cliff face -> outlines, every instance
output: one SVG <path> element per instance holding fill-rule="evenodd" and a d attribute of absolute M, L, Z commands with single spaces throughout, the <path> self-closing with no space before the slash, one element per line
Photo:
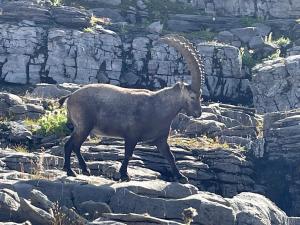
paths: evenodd
<path fill-rule="evenodd" d="M 0 18 L 1 23 L 0 54 L 0 79 L 5 82 L 24 84 L 35 84 L 41 82 L 60 83 L 64 82 L 87 83 L 102 82 L 131 87 L 143 87 L 154 89 L 170 85 L 179 80 L 189 81 L 190 77 L 184 61 L 175 50 L 164 45 L 158 41 L 159 35 L 163 29 L 170 32 L 180 29 L 191 32 L 192 38 L 198 44 L 198 48 L 203 56 L 207 75 L 204 91 L 204 97 L 211 100 L 252 105 L 252 93 L 249 80 L 252 72 L 242 63 L 242 55 L 238 48 L 245 46 L 261 51 L 260 55 L 265 55 L 273 51 L 275 47 L 265 46 L 261 40 L 273 30 L 281 30 L 285 32 L 288 27 L 296 26 L 296 22 L 285 17 L 293 18 L 297 16 L 299 7 L 297 1 L 279 1 L 275 3 L 252 1 L 243 2 L 237 1 L 195 1 L 191 3 L 177 2 L 118 1 L 111 3 L 105 3 L 100 1 L 64 2 L 77 7 L 63 6 L 51 6 L 51 2 L 16 1 L 16 2 L 3 1 L 0 6 L 2 14 Z M 107 28 L 117 31 L 115 33 L 100 26 L 94 31 L 90 29 L 92 15 L 99 17 L 110 17 L 112 22 Z M 260 25 L 253 30 L 237 29 L 254 20 L 247 17 L 234 18 L 237 16 L 254 16 L 267 19 L 264 26 Z M 230 45 L 202 42 L 214 38 Z M 164 26 L 157 22 L 148 26 L 151 22 L 159 19 L 164 22 Z M 88 9 L 77 8 L 80 4 Z"/>

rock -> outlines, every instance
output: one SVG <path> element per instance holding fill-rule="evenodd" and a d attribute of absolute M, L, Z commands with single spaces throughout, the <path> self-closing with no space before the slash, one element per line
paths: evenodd
<path fill-rule="evenodd" d="M 251 83 L 251 87 L 253 95 L 253 99 L 255 107 L 259 112 L 268 112 L 281 111 L 289 109 L 297 108 L 299 105 L 298 96 L 298 89 L 297 85 L 298 79 L 297 71 L 299 70 L 300 60 L 300 56 L 294 55 L 296 56 L 290 56 L 285 59 L 280 58 L 271 61 L 267 61 L 262 64 L 256 66 L 253 70 L 253 78 Z"/>
<path fill-rule="evenodd" d="M 24 104 L 22 105 L 16 105 L 9 108 L 9 115 L 13 120 L 17 120 L 26 119 L 26 118 L 35 120 L 42 116 L 45 112 L 44 108 L 41 106 L 36 105 L 32 104 Z"/>
<path fill-rule="evenodd" d="M 156 21 L 158 22 L 154 22 L 150 24 L 147 28 L 151 33 L 161 33 L 163 29 L 163 24 L 160 23 L 160 21 Z"/>
<path fill-rule="evenodd" d="M 241 27 L 241 22 L 232 17 L 228 17 L 227 15 L 222 17 L 222 16 L 215 17 L 214 15 L 209 15 L 187 14 L 170 14 L 168 19 L 167 22 L 167 29 L 174 32 L 189 32 L 202 30 L 209 29 L 216 31 L 222 31 L 231 29 L 234 27 Z"/>
<path fill-rule="evenodd" d="M 25 218 L 32 222 L 34 224 L 49 225 L 53 224 L 54 219 L 52 215 L 43 210 L 36 207 L 30 204 L 31 203 L 27 200 L 22 198 L 20 198 L 20 209 L 19 213 L 21 218 L 25 219 Z"/>
<path fill-rule="evenodd" d="M 2 92 L 0 92 L 0 117 L 6 117 L 10 114 L 8 114 L 9 108 L 16 105 L 20 105 L 24 103 L 23 102 L 21 98 L 16 95 Z"/>
<path fill-rule="evenodd" d="M 198 45 L 198 49 L 202 56 L 205 63 L 204 67 L 206 72 L 206 76 L 207 76 L 203 94 L 205 96 L 210 96 L 207 98 L 218 99 L 222 99 L 223 102 L 227 100 L 233 102 L 237 101 L 240 102 L 245 98 L 242 96 L 251 96 L 249 82 L 241 70 L 241 57 L 238 48 L 231 46 L 220 44 L 204 44 L 202 43 Z M 236 92 L 237 89 L 240 89 L 240 91 Z M 220 86 L 221 82 L 223 85 Z"/>
<path fill-rule="evenodd" d="M 187 184 L 185 185 L 177 183 L 169 183 L 157 180 L 158 181 L 152 182 L 154 181 L 144 181 L 143 183 L 135 181 L 131 181 L 126 183 L 118 183 L 111 186 L 117 189 L 116 190 L 120 189 L 125 188 L 137 194 L 148 196 L 150 196 L 159 198 L 169 198 L 178 199 L 186 197 L 192 194 L 197 194 L 198 190 L 195 186 Z"/>
<path fill-rule="evenodd" d="M 195 121 L 190 121 L 190 124 L 186 126 L 185 134 L 190 135 L 200 135 L 215 136 L 212 134 L 219 132 L 226 127 L 225 126 L 223 123 L 222 123 L 212 120 L 203 120 L 205 121 L 199 120 L 193 120 Z"/>
<path fill-rule="evenodd" d="M 13 143 L 23 143 L 25 144 L 32 140 L 32 132 L 27 129 L 23 124 L 13 121 L 9 121 L 11 122 L 2 122 L 0 128 L 1 132 L 2 130 L 1 136 Z"/>
<path fill-rule="evenodd" d="M 0 222 L 0 225 L 30 225 L 32 224 L 28 221 L 27 221 L 23 223 L 6 222 Z"/>
<path fill-rule="evenodd" d="M 54 7 L 52 10 L 52 15 L 55 22 L 61 25 L 62 25 L 73 28 L 81 29 L 90 25 L 90 19 L 91 15 L 87 12 L 77 8 L 73 7 L 66 6 L 63 6 L 59 7 Z"/>
<path fill-rule="evenodd" d="M 189 2 L 191 1 L 183 0 L 185 1 L 181 1 L 181 4 L 185 4 L 198 9 L 203 10 L 207 13 L 220 17 L 222 16 L 233 17 L 237 16 L 241 17 L 246 16 L 252 17 L 256 16 L 259 18 L 266 18 L 270 17 L 275 18 L 297 18 L 299 15 L 299 5 L 297 1 L 291 1 L 291 2 L 275 0 L 274 2 L 261 0 L 255 1 L 250 0 L 248 1 L 241 2 L 233 0 L 234 1 L 223 2 L 220 0 L 214 0 L 210 2 L 206 2 L 199 0 Z"/>
<path fill-rule="evenodd" d="M 261 48 L 265 46 L 265 43 L 262 37 L 258 36 L 256 36 L 252 38 L 249 42 L 249 47 L 252 49 L 257 49 Z"/>
<path fill-rule="evenodd" d="M 79 207 L 79 211 L 80 209 L 82 215 L 86 215 L 86 218 L 92 219 L 93 218 L 97 218 L 101 217 L 104 213 L 111 213 L 111 209 L 110 208 L 106 203 L 100 202 L 95 202 L 91 200 L 88 201 L 80 203 Z"/>
<path fill-rule="evenodd" d="M 109 18 L 113 23 L 120 22 L 124 22 L 125 20 L 121 14 L 121 11 L 119 9 L 103 8 L 94 8 L 90 10 L 93 14 L 95 16 L 99 18 L 106 17 L 104 18 Z"/>
<path fill-rule="evenodd" d="M 264 197 L 260 195 L 252 193 L 242 193 L 232 198 L 234 199 L 228 201 L 232 202 L 231 203 L 236 215 L 237 224 L 245 224 L 250 223 L 254 225 L 262 225 L 267 223 L 277 225 L 288 225 L 288 219 L 285 213 L 281 210 L 274 204 Z"/>
<path fill-rule="evenodd" d="M 41 6 L 32 2 L 24 1 L 22 1 L 12 2 L 9 1 L 4 3 L 1 2 L 1 16 L 0 20 L 3 22 L 10 21 L 16 21 L 29 20 L 33 21 L 38 24 L 50 24 L 51 22 L 51 14 L 48 8 L 44 7 Z"/>
<path fill-rule="evenodd" d="M 67 82 L 68 83 L 73 82 L 81 84 L 91 83 L 97 80 L 98 73 L 100 72 L 104 73 L 108 80 L 119 80 L 121 70 L 122 62 L 119 58 L 121 51 L 119 48 L 121 41 L 119 37 L 115 37 L 111 35 L 95 33 L 95 34 L 82 32 L 74 30 L 70 30 L 50 29 L 48 37 L 48 48 L 49 52 L 46 67 L 49 71 L 48 77 L 59 83 Z M 74 44 L 70 45 L 65 44 L 69 39 L 73 39 Z M 95 46 L 98 53 L 94 56 Z M 82 63 L 77 64 L 77 60 Z M 100 46 L 99 43 L 103 43 Z M 82 48 L 79 46 L 85 46 Z"/>
<path fill-rule="evenodd" d="M 293 47 L 288 49 L 287 51 L 287 55 L 290 56 L 296 55 L 300 55 L 300 46 L 293 46 Z"/>
<path fill-rule="evenodd" d="M 85 2 L 91 4 L 104 5 L 115 6 L 119 6 L 121 4 L 121 0 L 113 0 L 109 1 L 103 0 L 85 0 Z"/>
<path fill-rule="evenodd" d="M 46 211 L 50 212 L 50 208 L 51 210 L 54 206 L 54 203 L 49 200 L 48 197 L 41 192 L 37 190 L 33 189 L 31 192 L 31 204 Z"/>
<path fill-rule="evenodd" d="M 66 90 L 61 88 L 56 85 L 52 84 L 38 84 L 36 88 L 34 89 L 30 95 L 30 96 L 34 97 L 43 98 L 59 98 L 66 95 L 71 94 L 71 91 Z"/>
<path fill-rule="evenodd" d="M 12 83 L 23 84 L 32 83 L 36 83 L 40 81 L 40 72 L 42 71 L 45 58 L 41 53 L 39 49 L 44 43 L 45 36 L 45 32 L 43 28 L 39 27 L 21 26 L 13 25 L 4 23 L 0 25 L 1 35 L 1 45 L 0 49 L 1 55 L 0 61 L 2 66 L 1 80 Z M 19 2 L 14 2 L 17 4 Z"/>
<path fill-rule="evenodd" d="M 129 223 L 138 223 L 147 224 L 151 224 L 174 225 L 182 225 L 184 224 L 180 223 L 174 221 L 158 219 L 159 218 L 152 217 L 148 215 L 143 215 L 131 213 L 127 214 L 119 214 L 109 213 L 105 213 L 103 216 L 108 219 L 112 219 Z"/>
<path fill-rule="evenodd" d="M 13 218 L 17 216 L 17 213 L 20 207 L 20 201 L 19 197 L 17 193 L 11 190 L 7 189 L 3 189 L 1 190 L 0 191 L 0 206 L 1 210 L 0 213 L 0 217 L 1 221 L 10 221 L 12 217 Z"/>

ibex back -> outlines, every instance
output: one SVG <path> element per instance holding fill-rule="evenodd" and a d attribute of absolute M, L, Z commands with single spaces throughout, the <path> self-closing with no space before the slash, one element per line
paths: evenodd
<path fill-rule="evenodd" d="M 192 84 L 177 83 L 172 87 L 165 88 L 161 90 L 153 92 L 147 90 L 123 88 L 107 84 L 95 84 L 87 85 L 70 95 L 63 98 L 59 101 L 61 105 L 68 97 L 67 106 L 68 116 L 74 127 L 73 133 L 65 145 L 65 157 L 64 168 L 69 176 L 76 176 L 70 165 L 70 158 L 72 150 L 76 153 L 83 174 L 90 175 L 90 172 L 80 152 L 80 147 L 92 130 L 104 136 L 120 137 L 125 139 L 125 156 L 120 169 L 121 180 L 129 180 L 127 169 L 128 163 L 138 142 L 143 141 L 151 141 L 169 162 L 175 179 L 183 183 L 188 182 L 187 178 L 180 173 L 175 163 L 175 159 L 169 148 L 167 141 L 171 123 L 174 118 L 181 110 L 185 110 L 189 116 L 200 117 L 202 112 L 201 107 L 201 83 L 203 79 L 203 70 L 201 60 L 192 44 L 182 37 L 178 36 L 167 36 L 161 39 L 179 50 L 185 58 L 191 72 L 192 78 Z"/>

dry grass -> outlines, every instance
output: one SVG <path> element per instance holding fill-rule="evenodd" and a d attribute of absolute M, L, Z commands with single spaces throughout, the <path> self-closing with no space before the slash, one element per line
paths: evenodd
<path fill-rule="evenodd" d="M 90 19 L 90 24 L 91 26 L 102 25 L 107 25 L 111 24 L 111 22 L 109 18 L 101 17 L 101 18 L 94 16 L 93 15 Z"/>
<path fill-rule="evenodd" d="M 12 147 L 13 150 L 17 152 L 24 153 L 28 153 L 29 151 L 27 147 L 23 145 L 16 145 Z"/>
<path fill-rule="evenodd" d="M 170 136 L 168 140 L 168 143 L 172 146 L 178 147 L 182 147 L 188 149 L 207 148 L 230 148 L 230 146 L 226 143 L 221 143 L 218 138 L 213 139 L 205 136 L 193 138 L 180 137 L 176 136 Z"/>

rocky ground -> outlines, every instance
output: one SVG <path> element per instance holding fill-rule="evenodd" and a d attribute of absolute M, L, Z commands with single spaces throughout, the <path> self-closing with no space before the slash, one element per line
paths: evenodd
<path fill-rule="evenodd" d="M 266 116 L 264 120 L 261 116 L 255 114 L 253 109 L 223 104 L 209 104 L 203 107 L 203 116 L 199 119 L 192 119 L 181 113 L 174 121 L 169 142 L 176 157 L 177 164 L 182 172 L 189 178 L 189 184 L 184 185 L 172 181 L 167 163 L 155 148 L 144 143 L 138 145 L 129 164 L 129 173 L 133 181 L 120 183 L 118 170 L 124 155 L 123 140 L 90 137 L 81 150 L 92 173 L 91 177 L 80 175 L 76 178 L 67 177 L 62 169 L 63 161 L 63 144 L 68 137 L 56 135 L 41 135 L 34 131 L 33 121 L 38 118 L 44 118 L 54 107 L 54 100 L 48 99 L 52 96 L 56 98 L 79 87 L 71 84 L 55 85 L 41 84 L 23 96 L 19 96 L 5 92 L 0 93 L 1 114 L 0 131 L 1 144 L 0 155 L 0 221 L 27 222 L 35 224 L 187 224 L 188 219 L 181 214 L 190 207 L 196 210 L 193 224 L 207 225 L 212 224 L 260 224 L 297 225 L 300 218 L 290 217 L 299 215 L 299 189 L 297 184 L 299 177 L 292 166 L 296 164 L 299 153 L 293 150 L 293 145 L 283 150 L 281 136 L 284 140 L 296 140 L 296 136 L 289 135 L 289 139 L 279 134 L 283 126 L 287 130 L 297 122 L 297 110 L 284 115 L 279 113 Z M 274 171 L 274 163 L 283 158 L 290 165 L 288 170 L 282 171 L 279 175 Z M 72 167 L 80 174 L 77 159 L 72 157 Z M 281 182 L 287 182 L 285 187 L 276 185 Z M 277 207 L 271 200 L 275 201 L 281 208 Z M 264 164 L 264 171 L 260 171 L 262 164 Z M 286 176 L 293 176 L 290 180 Z M 276 168 L 282 168 L 278 164 Z"/>

